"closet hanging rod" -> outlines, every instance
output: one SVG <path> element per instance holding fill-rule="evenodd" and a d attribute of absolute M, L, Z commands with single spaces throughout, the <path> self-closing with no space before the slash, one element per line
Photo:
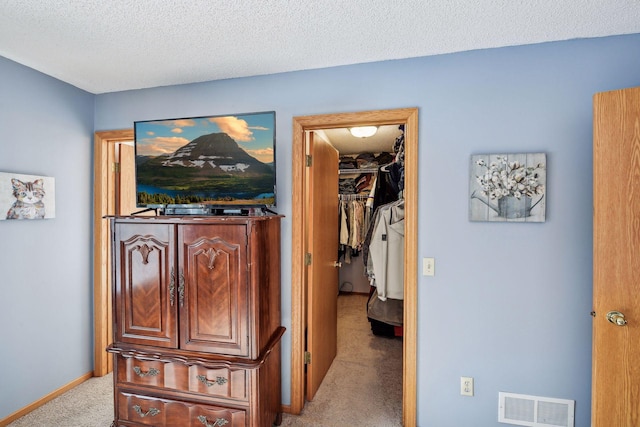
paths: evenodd
<path fill-rule="evenodd" d="M 369 194 L 339 194 L 339 200 L 343 201 L 358 200 L 366 200 L 369 196 Z"/>

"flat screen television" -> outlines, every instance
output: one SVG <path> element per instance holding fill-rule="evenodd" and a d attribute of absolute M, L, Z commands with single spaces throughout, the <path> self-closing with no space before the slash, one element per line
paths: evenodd
<path fill-rule="evenodd" d="M 275 132 L 275 112 L 254 113 L 143 121 L 134 121 L 135 173 L 137 208 L 163 209 L 167 213 L 206 212 L 255 208 L 270 208 L 276 205 Z"/>

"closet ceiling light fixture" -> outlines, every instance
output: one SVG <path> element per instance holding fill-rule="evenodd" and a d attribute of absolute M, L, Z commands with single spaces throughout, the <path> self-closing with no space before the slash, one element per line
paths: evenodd
<path fill-rule="evenodd" d="M 375 126 L 360 126 L 362 127 L 357 127 L 349 128 L 350 133 L 354 136 L 356 137 L 363 138 L 372 136 L 376 133 L 378 128 Z"/>

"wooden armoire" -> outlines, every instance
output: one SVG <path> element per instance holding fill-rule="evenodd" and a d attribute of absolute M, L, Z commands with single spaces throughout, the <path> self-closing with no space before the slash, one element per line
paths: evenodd
<path fill-rule="evenodd" d="M 240 426 L 253 427 L 279 425 L 281 420 L 281 362 L 280 339 L 285 330 L 280 325 L 280 215 L 259 216 L 147 217 L 119 217 L 111 219 L 113 246 L 113 344 L 106 350 L 114 355 L 114 427 L 153 426 L 197 427 Z"/>

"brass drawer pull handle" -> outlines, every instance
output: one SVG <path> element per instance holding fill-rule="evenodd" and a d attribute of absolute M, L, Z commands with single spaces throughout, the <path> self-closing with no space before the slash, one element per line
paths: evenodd
<path fill-rule="evenodd" d="M 208 387 L 210 387 L 217 384 L 218 385 L 224 385 L 227 381 L 227 379 L 223 377 L 217 376 L 215 380 L 214 381 L 210 381 L 203 375 L 198 375 L 197 378 L 198 380 Z"/>
<path fill-rule="evenodd" d="M 201 423 L 207 427 L 217 427 L 225 425 L 229 423 L 229 421 L 223 418 L 217 418 L 215 422 L 213 424 L 209 423 L 206 417 L 206 416 L 201 415 L 196 418 L 201 422 Z"/>
<path fill-rule="evenodd" d="M 160 410 L 156 408 L 151 407 L 147 412 L 142 412 L 142 408 L 138 405 L 134 405 L 133 408 L 136 413 L 141 417 L 151 416 L 155 416 L 159 414 Z"/>
<path fill-rule="evenodd" d="M 160 372 L 159 370 L 155 368 L 151 368 L 146 372 L 142 371 L 141 367 L 136 366 L 132 368 L 134 369 L 133 370 L 138 376 L 142 377 L 151 376 L 157 376 Z"/>

